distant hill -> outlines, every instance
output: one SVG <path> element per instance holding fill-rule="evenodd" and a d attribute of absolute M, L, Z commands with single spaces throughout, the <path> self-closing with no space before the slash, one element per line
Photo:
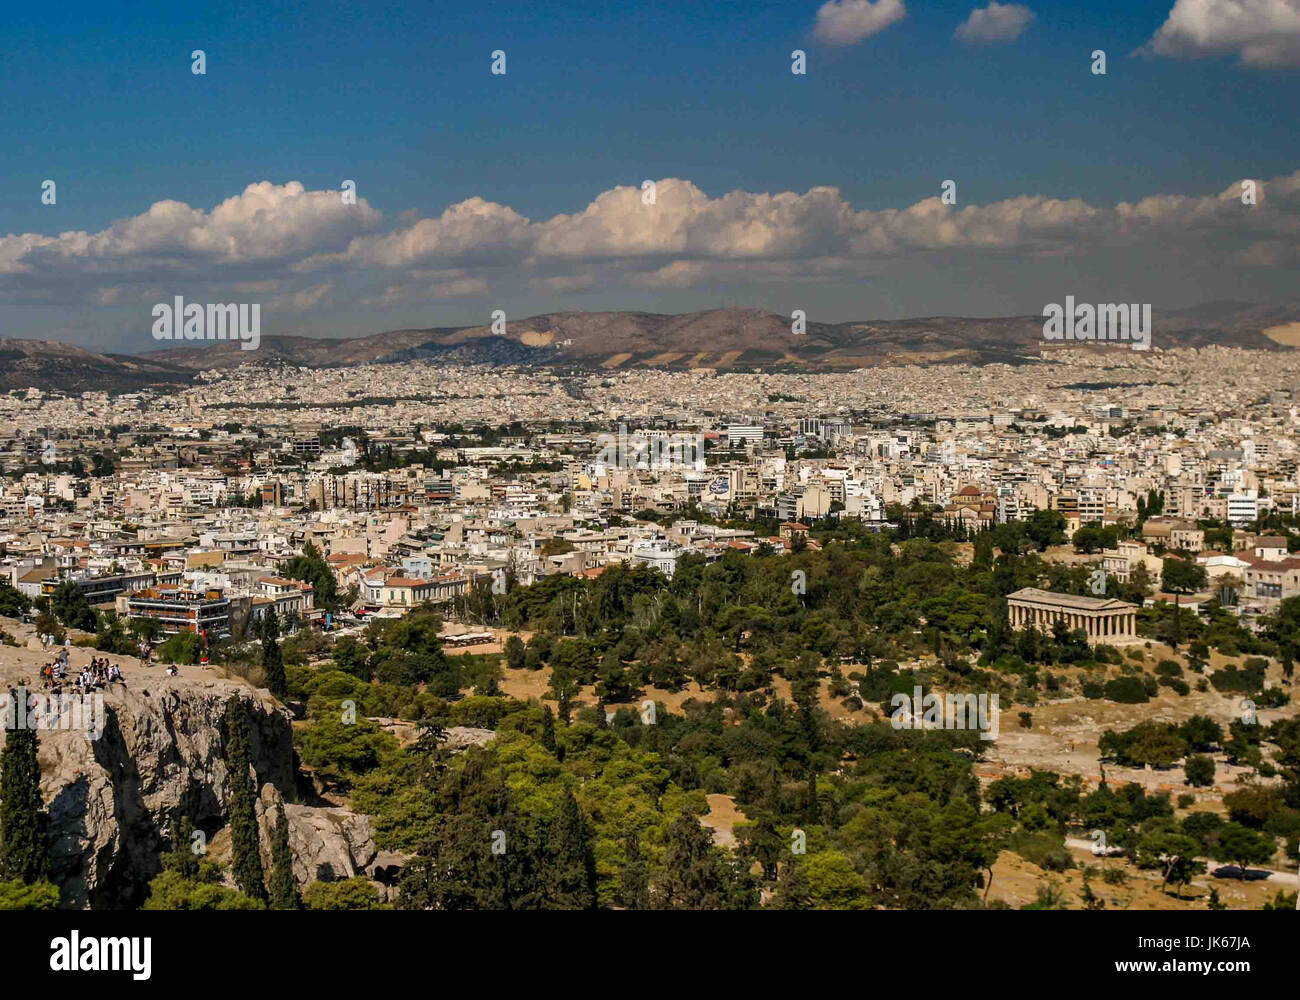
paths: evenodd
<path fill-rule="evenodd" d="M 937 317 L 831 324 L 808 321 L 804 335 L 794 335 L 789 317 L 755 309 L 727 308 L 675 315 L 632 312 L 573 312 L 544 314 L 506 323 L 506 334 L 494 337 L 489 326 L 397 330 L 356 338 L 323 340 L 301 337 L 263 337 L 261 351 L 242 351 L 232 342 L 151 352 L 144 356 L 180 366 L 217 367 L 275 358 L 302 365 L 326 366 L 410 360 L 419 358 L 627 369 L 635 367 L 683 368 L 844 370 L 864 366 L 903 363 L 1022 361 L 1039 355 L 1044 346 L 1041 316 L 990 318 Z M 1259 349 L 1282 349 L 1282 345 L 1262 334 L 1265 329 L 1300 320 L 1300 306 L 1264 307 L 1230 303 L 1216 303 L 1194 309 L 1155 314 L 1155 344 L 1160 347 L 1223 344 Z"/>
<path fill-rule="evenodd" d="M 243 351 L 237 341 L 205 342 L 192 347 L 172 347 L 132 356 L 103 355 L 51 341 L 0 340 L 0 389 L 36 386 L 74 391 L 94 387 L 118 389 L 187 380 L 199 370 L 253 363 L 277 363 L 316 367 L 426 360 L 624 370 L 633 368 L 833 371 L 888 364 L 1025 362 L 1038 358 L 1044 350 L 1041 316 L 990 318 L 940 317 L 830 324 L 808 321 L 804 335 L 793 334 L 789 317 L 755 309 L 726 308 L 675 315 L 632 312 L 570 312 L 545 314 L 508 322 L 504 335 L 494 335 L 489 325 L 396 330 L 359 337 L 327 339 L 304 336 L 263 336 L 258 351 Z M 1290 337 L 1264 334 L 1300 322 L 1300 305 L 1266 307 L 1240 303 L 1213 303 L 1190 309 L 1155 313 L 1153 343 L 1159 348 L 1222 345 L 1265 350 L 1287 350 Z"/>
<path fill-rule="evenodd" d="M 0 339 L 0 390 L 21 389 L 32 387 L 75 393 L 90 390 L 125 392 L 168 383 L 187 383 L 193 380 L 193 366 L 172 364 L 165 359 L 143 355 L 98 354 L 83 348 L 55 341 L 41 340 Z"/>

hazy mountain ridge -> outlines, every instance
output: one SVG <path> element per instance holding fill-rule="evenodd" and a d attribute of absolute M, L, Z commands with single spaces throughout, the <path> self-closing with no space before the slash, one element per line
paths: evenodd
<path fill-rule="evenodd" d="M 254 363 L 328 367 L 425 359 L 467 363 L 545 365 L 615 370 L 637 367 L 680 368 L 838 370 L 884 364 L 1025 362 L 1042 354 L 1042 316 L 980 318 L 935 317 L 828 324 L 808 320 L 805 334 L 795 335 L 788 317 L 756 309 L 725 308 L 675 315 L 638 312 L 567 312 L 543 314 L 508 322 L 504 335 L 493 335 L 490 325 L 397 330 L 349 338 L 317 338 L 303 335 L 263 336 L 258 351 L 244 351 L 238 341 L 198 342 L 194 347 L 171 347 L 135 355 L 103 354 L 51 340 L 0 340 L 0 389 L 35 387 L 77 392 L 96 387 L 122 391 L 163 383 L 188 381 L 200 370 Z M 1223 302 L 1155 314 L 1153 344 L 1160 348 L 1220 345 L 1269 350 L 1290 350 L 1262 333 L 1265 329 L 1300 322 L 1300 305 L 1269 306 Z"/>

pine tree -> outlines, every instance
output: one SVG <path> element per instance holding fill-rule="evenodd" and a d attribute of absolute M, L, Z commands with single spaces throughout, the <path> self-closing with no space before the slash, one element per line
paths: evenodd
<path fill-rule="evenodd" d="M 566 787 L 555 816 L 550 825 L 547 847 L 548 859 L 545 881 L 545 909 L 594 909 L 596 905 L 596 872 L 591 831 L 571 790 Z"/>
<path fill-rule="evenodd" d="M 785 864 L 780 874 L 774 894 L 768 908 L 780 910 L 813 910 L 814 903 L 811 887 L 801 862 L 791 860 Z"/>
<path fill-rule="evenodd" d="M 663 873 L 656 881 L 653 901 L 656 909 L 691 910 L 720 910 L 729 908 L 732 894 L 727 871 L 722 862 L 719 849 L 714 847 L 711 832 L 705 828 L 689 813 L 681 813 L 669 826 Z"/>
<path fill-rule="evenodd" d="M 43 880 L 48 872 L 48 848 L 45 831 L 45 818 L 39 786 L 38 740 L 36 731 L 25 727 L 9 729 L 0 759 L 0 877 L 30 884 Z"/>
<path fill-rule="evenodd" d="M 261 632 L 262 654 L 262 666 L 265 672 L 267 687 L 276 698 L 284 699 L 288 693 L 287 682 L 282 655 L 278 640 L 279 636 L 279 625 L 275 610 L 272 606 L 266 613 L 262 621 Z"/>
<path fill-rule="evenodd" d="M 255 780 L 249 775 L 252 765 L 251 740 L 247 715 L 241 700 L 232 697 L 227 703 L 225 713 L 226 741 L 226 759 L 228 770 L 227 806 L 231 831 L 233 873 L 237 886 L 247 895 L 263 902 L 267 898 L 260 852 L 258 830 L 254 803 L 256 798 Z"/>
<path fill-rule="evenodd" d="M 276 812 L 276 822 L 272 835 L 272 868 L 269 887 L 270 908 L 280 910 L 299 909 L 300 900 L 293 872 L 293 857 L 289 842 L 288 826 L 282 801 L 277 801 Z"/>
<path fill-rule="evenodd" d="M 634 830 L 628 833 L 624 841 L 624 864 L 620 877 L 620 903 L 628 909 L 641 910 L 648 909 L 650 904 L 648 868 L 640 849 L 638 833 Z"/>

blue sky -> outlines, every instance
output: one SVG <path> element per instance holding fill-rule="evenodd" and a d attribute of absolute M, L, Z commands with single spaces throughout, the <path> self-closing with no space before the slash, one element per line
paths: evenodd
<path fill-rule="evenodd" d="M 821 2 L 781 2 L 393 4 L 63 4 L 58 14 L 31 4 L 7 11 L 0 149 L 0 278 L 0 335 L 64 339 L 104 349 L 145 350 L 150 304 L 165 297 L 262 299 L 264 331 L 348 335 L 390 328 L 484 322 L 493 307 L 518 315 L 557 309 L 636 308 L 670 312 L 726 304 L 805 308 L 814 319 L 1031 312 L 1067 293 L 1134 297 L 1170 308 L 1219 297 L 1280 300 L 1295 283 L 1297 195 L 1288 181 L 1300 168 L 1300 72 L 1289 55 L 1259 57 L 1226 19 L 1221 38 L 1170 38 L 1167 54 L 1130 58 L 1170 20 L 1174 0 L 1076 3 L 1027 0 L 1033 17 L 1017 38 L 973 44 L 953 33 L 985 1 L 900 3 L 904 16 L 853 43 L 830 44 L 817 27 Z M 673 197 L 715 200 L 740 191 L 760 201 L 737 208 L 736 233 L 754 225 L 799 229 L 729 249 L 712 215 L 619 243 L 576 232 L 507 238 L 510 248 L 480 251 L 472 224 L 452 252 L 439 234 L 404 257 L 369 244 L 477 198 L 539 225 L 645 179 L 689 181 Z M 32 250 L 11 238 L 103 233 L 167 200 L 205 214 L 259 182 L 333 193 L 353 178 L 367 213 L 361 224 L 329 219 L 317 234 L 288 237 L 284 252 L 249 251 L 260 235 L 113 237 L 87 252 L 73 238 Z M 964 236 L 865 235 L 877 222 L 862 218 L 840 233 L 829 208 L 772 219 L 761 196 L 834 188 L 846 213 L 892 213 L 937 196 L 943 179 L 956 180 L 959 210 L 1031 197 L 1112 212 L 1117 204 L 1163 195 L 1184 196 L 1183 218 L 1110 238 L 1118 223 L 1051 211 L 1029 235 L 1015 221 L 969 218 Z M 1244 177 L 1275 182 L 1271 224 L 1242 231 L 1219 211 L 1206 231 L 1204 204 Z M 807 51 L 807 75 L 790 74 L 791 50 Z M 1090 72 L 1092 50 L 1107 51 L 1107 75 Z M 489 73 L 492 50 L 506 51 L 507 74 Z M 57 203 L 41 204 L 41 180 L 57 181 Z M 191 50 L 205 50 L 207 74 L 190 72 Z M 1217 0 L 1177 0 L 1215 16 Z M 603 234 L 626 223 L 593 219 Z M 312 228 L 301 212 L 283 225 Z M 261 212 L 281 212 L 275 192 Z"/>

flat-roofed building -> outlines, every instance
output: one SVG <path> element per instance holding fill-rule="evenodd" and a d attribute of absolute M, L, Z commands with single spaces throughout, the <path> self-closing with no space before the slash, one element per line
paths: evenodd
<path fill-rule="evenodd" d="M 1135 624 L 1136 605 L 1112 598 L 1079 596 L 1046 591 L 1034 588 L 1024 588 L 1007 596 L 1009 622 L 1014 629 L 1021 630 L 1031 627 L 1050 634 L 1057 620 L 1063 620 L 1070 630 L 1083 629 L 1090 641 L 1113 643 L 1138 640 Z"/>
<path fill-rule="evenodd" d="M 159 623 L 164 634 L 172 634 L 184 631 L 196 633 L 207 631 L 215 635 L 229 632 L 230 602 L 219 588 L 209 588 L 202 590 L 170 586 L 151 588 L 142 592 L 118 598 L 118 606 L 131 619 L 152 619 Z"/>

